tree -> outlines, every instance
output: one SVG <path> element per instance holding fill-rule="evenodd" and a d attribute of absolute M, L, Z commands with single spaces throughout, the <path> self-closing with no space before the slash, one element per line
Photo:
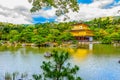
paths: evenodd
<path fill-rule="evenodd" d="M 60 31 L 57 29 L 50 29 L 50 33 L 52 36 L 53 42 L 56 42 L 60 36 L 58 35 L 60 35 Z"/>
<path fill-rule="evenodd" d="M 54 55 L 53 53 L 53 62 L 48 61 L 50 62 L 43 62 L 43 65 L 41 67 L 43 70 L 43 75 L 35 75 L 37 74 L 33 75 L 34 80 L 43 80 L 41 79 L 48 80 L 81 80 L 81 78 L 79 77 L 75 77 L 75 75 L 79 69 L 79 67 L 75 65 L 74 67 L 71 67 L 70 63 L 69 63 L 65 65 L 65 62 L 69 59 L 69 55 L 68 52 L 62 51 L 61 52 L 57 51 L 53 51 Z"/>
<path fill-rule="evenodd" d="M 46 8 L 52 8 L 53 7 L 57 9 L 56 11 L 56 15 L 59 16 L 69 12 L 69 9 L 73 11 L 78 11 L 79 9 L 78 3 L 77 0 L 27 0 L 31 3 L 32 3 L 33 8 L 32 6 L 31 11 L 31 12 L 35 12 L 41 9 Z"/>
<path fill-rule="evenodd" d="M 100 41 L 104 44 L 111 44 L 112 42 L 112 40 L 110 36 L 107 36 L 103 37 L 104 38 Z"/>
<path fill-rule="evenodd" d="M 32 42 L 32 40 L 31 42 L 32 36 L 34 36 L 33 28 L 32 30 L 31 27 L 27 27 L 23 30 L 22 31 L 20 34 L 21 38 L 21 41 L 25 42 L 29 42 L 27 43 Z"/>
<path fill-rule="evenodd" d="M 9 34 L 8 35 L 9 39 L 11 42 L 18 41 L 20 38 L 19 32 L 16 30 L 10 30 Z M 14 36 L 13 37 L 13 35 L 14 35 Z"/>
<path fill-rule="evenodd" d="M 40 35 L 34 35 L 32 38 L 32 42 L 33 42 L 39 46 L 46 42 L 46 38 L 45 38 Z"/>
<path fill-rule="evenodd" d="M 110 35 L 113 41 L 120 41 L 120 36 L 118 32 L 114 32 Z"/>
<path fill-rule="evenodd" d="M 65 41 L 69 41 L 74 40 L 74 38 L 70 32 L 64 32 L 60 35 L 59 40 L 63 42 Z"/>

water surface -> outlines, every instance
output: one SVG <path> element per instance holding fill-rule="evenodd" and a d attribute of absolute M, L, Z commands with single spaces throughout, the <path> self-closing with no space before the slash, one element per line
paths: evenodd
<path fill-rule="evenodd" d="M 81 68 L 80 69 L 77 75 L 79 75 L 84 80 L 119 80 L 120 78 L 120 65 L 118 62 L 120 59 L 120 47 L 115 47 L 112 45 L 107 45 L 97 44 L 93 45 L 91 44 L 88 46 L 89 45 L 81 46 L 78 48 L 55 48 L 55 49 L 60 50 L 64 49 L 70 51 L 72 56 L 71 55 L 71 59 L 68 61 L 72 63 L 71 64 L 77 65 Z M 42 73 L 40 66 L 42 65 L 42 61 L 49 61 L 49 59 L 44 58 L 43 53 L 44 55 L 44 52 L 52 51 L 54 48 L 46 48 L 28 47 L 12 47 L 0 46 L 0 76 L 3 77 L 3 75 L 7 72 L 11 73 L 16 72 L 23 73 L 27 73 L 30 75 L 35 74 L 33 73 L 39 74 L 37 73 Z M 1 77 L 0 80 L 2 79 Z"/>

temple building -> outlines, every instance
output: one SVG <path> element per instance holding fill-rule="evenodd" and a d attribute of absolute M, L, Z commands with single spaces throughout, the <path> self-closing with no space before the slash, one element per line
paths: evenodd
<path fill-rule="evenodd" d="M 88 25 L 81 23 L 73 25 L 73 28 L 71 30 L 71 34 L 79 41 L 91 41 L 89 42 L 93 41 L 93 36 L 94 36 L 92 31 L 90 30 Z"/>

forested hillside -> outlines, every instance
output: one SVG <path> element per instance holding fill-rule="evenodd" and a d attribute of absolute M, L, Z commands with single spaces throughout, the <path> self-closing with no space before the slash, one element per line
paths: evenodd
<path fill-rule="evenodd" d="M 73 36 L 71 35 L 70 31 L 72 27 L 73 24 L 80 23 L 78 22 L 74 22 L 58 23 L 52 23 L 36 24 L 23 24 L 19 25 L 15 24 L 7 23 L 0 22 L 0 41 L 1 43 L 7 41 L 11 42 L 11 43 L 15 42 L 26 43 L 30 43 L 43 44 L 47 42 L 54 42 L 60 44 L 65 41 L 73 41 L 75 40 Z M 93 31 L 94 35 L 94 41 L 101 41 L 102 43 L 106 43 L 119 42 L 120 40 L 120 17 L 116 16 L 117 17 L 110 17 L 98 18 L 90 21 L 84 22 L 82 22 L 89 25 L 91 30 Z"/>
<path fill-rule="evenodd" d="M 119 42 L 120 40 L 120 17 L 118 16 L 114 16 L 116 17 L 107 17 L 99 18 L 86 22 L 85 23 L 89 25 L 91 29 L 94 33 L 94 40 L 99 41 L 103 42 L 101 43 L 106 43 Z"/>
<path fill-rule="evenodd" d="M 1 42 L 5 41 L 14 42 L 29 43 L 44 44 L 42 43 L 49 42 L 55 42 L 59 44 L 63 42 L 63 41 L 67 41 L 72 40 L 74 39 L 72 35 L 70 34 L 69 30 L 71 29 L 71 25 L 75 23 L 74 22 L 71 22 L 67 23 L 49 23 L 39 24 L 31 25 L 27 25 L 21 24 L 23 25 L 17 25 L 9 23 L 0 23 L 0 38 Z"/>

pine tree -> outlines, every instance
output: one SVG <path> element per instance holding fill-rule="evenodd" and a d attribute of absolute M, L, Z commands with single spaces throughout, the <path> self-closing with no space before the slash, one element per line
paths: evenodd
<path fill-rule="evenodd" d="M 69 59 L 69 53 L 64 51 L 58 52 L 60 51 L 53 51 L 53 62 L 46 62 L 44 61 L 42 66 L 41 67 L 43 70 L 43 74 L 41 75 L 36 75 L 38 74 L 33 75 L 34 80 L 81 80 L 81 78 L 80 77 L 76 77 L 76 74 L 79 69 L 79 67 L 75 65 L 74 68 L 73 66 L 72 68 L 70 63 L 67 63 L 65 66 L 65 62 Z"/>

